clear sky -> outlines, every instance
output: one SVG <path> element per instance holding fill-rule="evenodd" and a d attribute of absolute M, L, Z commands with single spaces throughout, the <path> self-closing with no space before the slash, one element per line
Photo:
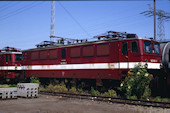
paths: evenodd
<path fill-rule="evenodd" d="M 120 1 L 116 0 L 117 1 L 55 1 L 55 36 L 79 39 L 85 39 L 85 38 L 89 39 L 96 35 L 98 35 L 110 30 L 122 32 L 135 33 L 140 37 L 153 37 L 153 17 L 148 17 L 141 14 L 140 13 L 149 9 L 148 3 L 153 7 L 153 0 L 139 0 L 141 1 L 133 0 L 124 0 Z M 36 44 L 46 40 L 50 40 L 49 36 L 50 36 L 51 11 L 51 1 L 0 1 L 0 49 L 6 46 L 10 46 L 22 49 L 34 48 Z M 156 0 L 156 8 L 163 10 L 170 13 L 170 0 Z M 170 21 L 164 23 L 165 29 L 165 38 L 170 40 Z"/>

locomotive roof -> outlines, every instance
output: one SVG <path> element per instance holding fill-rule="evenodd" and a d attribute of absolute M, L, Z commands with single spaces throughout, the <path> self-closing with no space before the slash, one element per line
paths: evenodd
<path fill-rule="evenodd" d="M 22 52 L 0 52 L 0 55 L 5 54 L 22 54 Z"/>
<path fill-rule="evenodd" d="M 145 40 L 154 41 L 156 40 L 145 38 L 129 38 L 125 39 L 109 39 L 103 40 L 93 41 L 89 41 L 82 43 L 67 44 L 66 45 L 62 44 L 52 46 L 44 47 L 33 48 L 25 50 L 22 51 L 30 51 L 39 50 L 50 49 L 64 47 L 69 47 L 83 45 L 87 45 L 100 43 L 113 42 L 119 41 L 130 40 Z"/>

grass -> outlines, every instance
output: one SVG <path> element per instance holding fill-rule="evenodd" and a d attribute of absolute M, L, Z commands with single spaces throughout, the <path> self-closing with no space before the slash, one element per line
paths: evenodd
<path fill-rule="evenodd" d="M 149 99 L 152 101 L 159 102 L 165 102 L 170 103 L 170 98 L 162 98 L 159 96 L 158 96 L 154 98 Z"/>
<path fill-rule="evenodd" d="M 11 87 L 17 87 L 17 85 L 13 85 L 5 84 L 0 84 L 0 88 L 4 88 Z"/>
<path fill-rule="evenodd" d="M 92 86 L 90 91 L 84 90 L 80 88 L 81 89 L 76 89 L 76 87 L 72 87 L 71 89 L 68 89 L 65 84 L 60 84 L 56 85 L 48 84 L 50 85 L 43 87 L 44 86 L 40 86 L 40 91 L 45 91 L 54 92 L 65 93 L 80 94 L 90 94 L 96 96 L 102 96 L 114 98 L 121 98 L 120 95 L 118 95 L 116 91 L 112 89 L 111 89 L 107 91 L 102 93 L 97 90 L 95 90 Z M 157 102 L 166 102 L 170 103 L 170 98 L 162 98 L 158 96 L 159 97 L 151 97 L 143 100 L 149 100 Z M 3 84 L 5 85 L 0 85 L 0 87 L 12 87 L 12 86 L 16 87 L 16 85 L 11 85 Z M 128 99 L 135 99 L 136 101 L 137 97 L 136 96 L 132 96 Z"/>

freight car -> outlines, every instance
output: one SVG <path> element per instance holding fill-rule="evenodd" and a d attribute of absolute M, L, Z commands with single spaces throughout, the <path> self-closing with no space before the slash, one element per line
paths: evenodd
<path fill-rule="evenodd" d="M 22 62 L 23 70 L 23 75 L 28 78 L 33 76 L 40 78 L 41 81 L 46 81 L 51 78 L 57 82 L 64 82 L 70 84 L 75 84 L 73 83 L 84 85 L 84 86 L 103 85 L 107 87 L 112 86 L 116 83 L 123 79 L 127 74 L 127 72 L 137 64 L 140 63 L 147 66 L 148 70 L 155 75 L 157 74 L 161 67 L 161 55 L 159 42 L 157 42 L 151 39 L 138 38 L 136 34 L 130 34 L 110 31 L 105 34 L 94 37 L 99 39 L 98 40 L 89 42 L 86 40 L 85 42 L 77 40 L 77 43 L 66 42 L 68 43 L 64 45 L 64 38 L 58 40 L 58 44 L 52 44 L 54 46 L 49 46 L 50 44 L 41 44 L 36 46 L 39 48 L 29 49 L 23 51 L 23 58 Z"/>
<path fill-rule="evenodd" d="M 7 81 L 7 82 L 11 81 L 9 82 L 16 82 L 14 81 L 19 79 L 22 72 L 21 69 L 21 68 L 22 52 L 19 50 L 15 48 L 10 47 L 6 47 L 0 50 L 0 81 L 3 82 Z"/>

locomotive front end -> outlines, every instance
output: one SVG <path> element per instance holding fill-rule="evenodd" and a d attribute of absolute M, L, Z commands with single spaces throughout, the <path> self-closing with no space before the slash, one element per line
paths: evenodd
<path fill-rule="evenodd" d="M 1 50 L 0 57 L 0 76 L 2 80 L 1 79 L 2 83 L 4 80 L 5 82 L 14 81 L 18 80 L 21 73 L 21 64 L 22 56 L 22 52 L 21 52 L 17 49 L 9 47 L 5 47 L 5 48 Z"/>
<path fill-rule="evenodd" d="M 160 45 L 159 42 L 157 42 L 153 40 L 142 40 L 141 42 L 141 46 L 142 50 L 141 51 L 141 55 L 142 61 L 144 61 L 146 65 L 148 70 L 152 72 L 151 73 L 155 72 L 157 70 L 161 69 L 162 65 L 162 57 L 160 49 Z"/>

